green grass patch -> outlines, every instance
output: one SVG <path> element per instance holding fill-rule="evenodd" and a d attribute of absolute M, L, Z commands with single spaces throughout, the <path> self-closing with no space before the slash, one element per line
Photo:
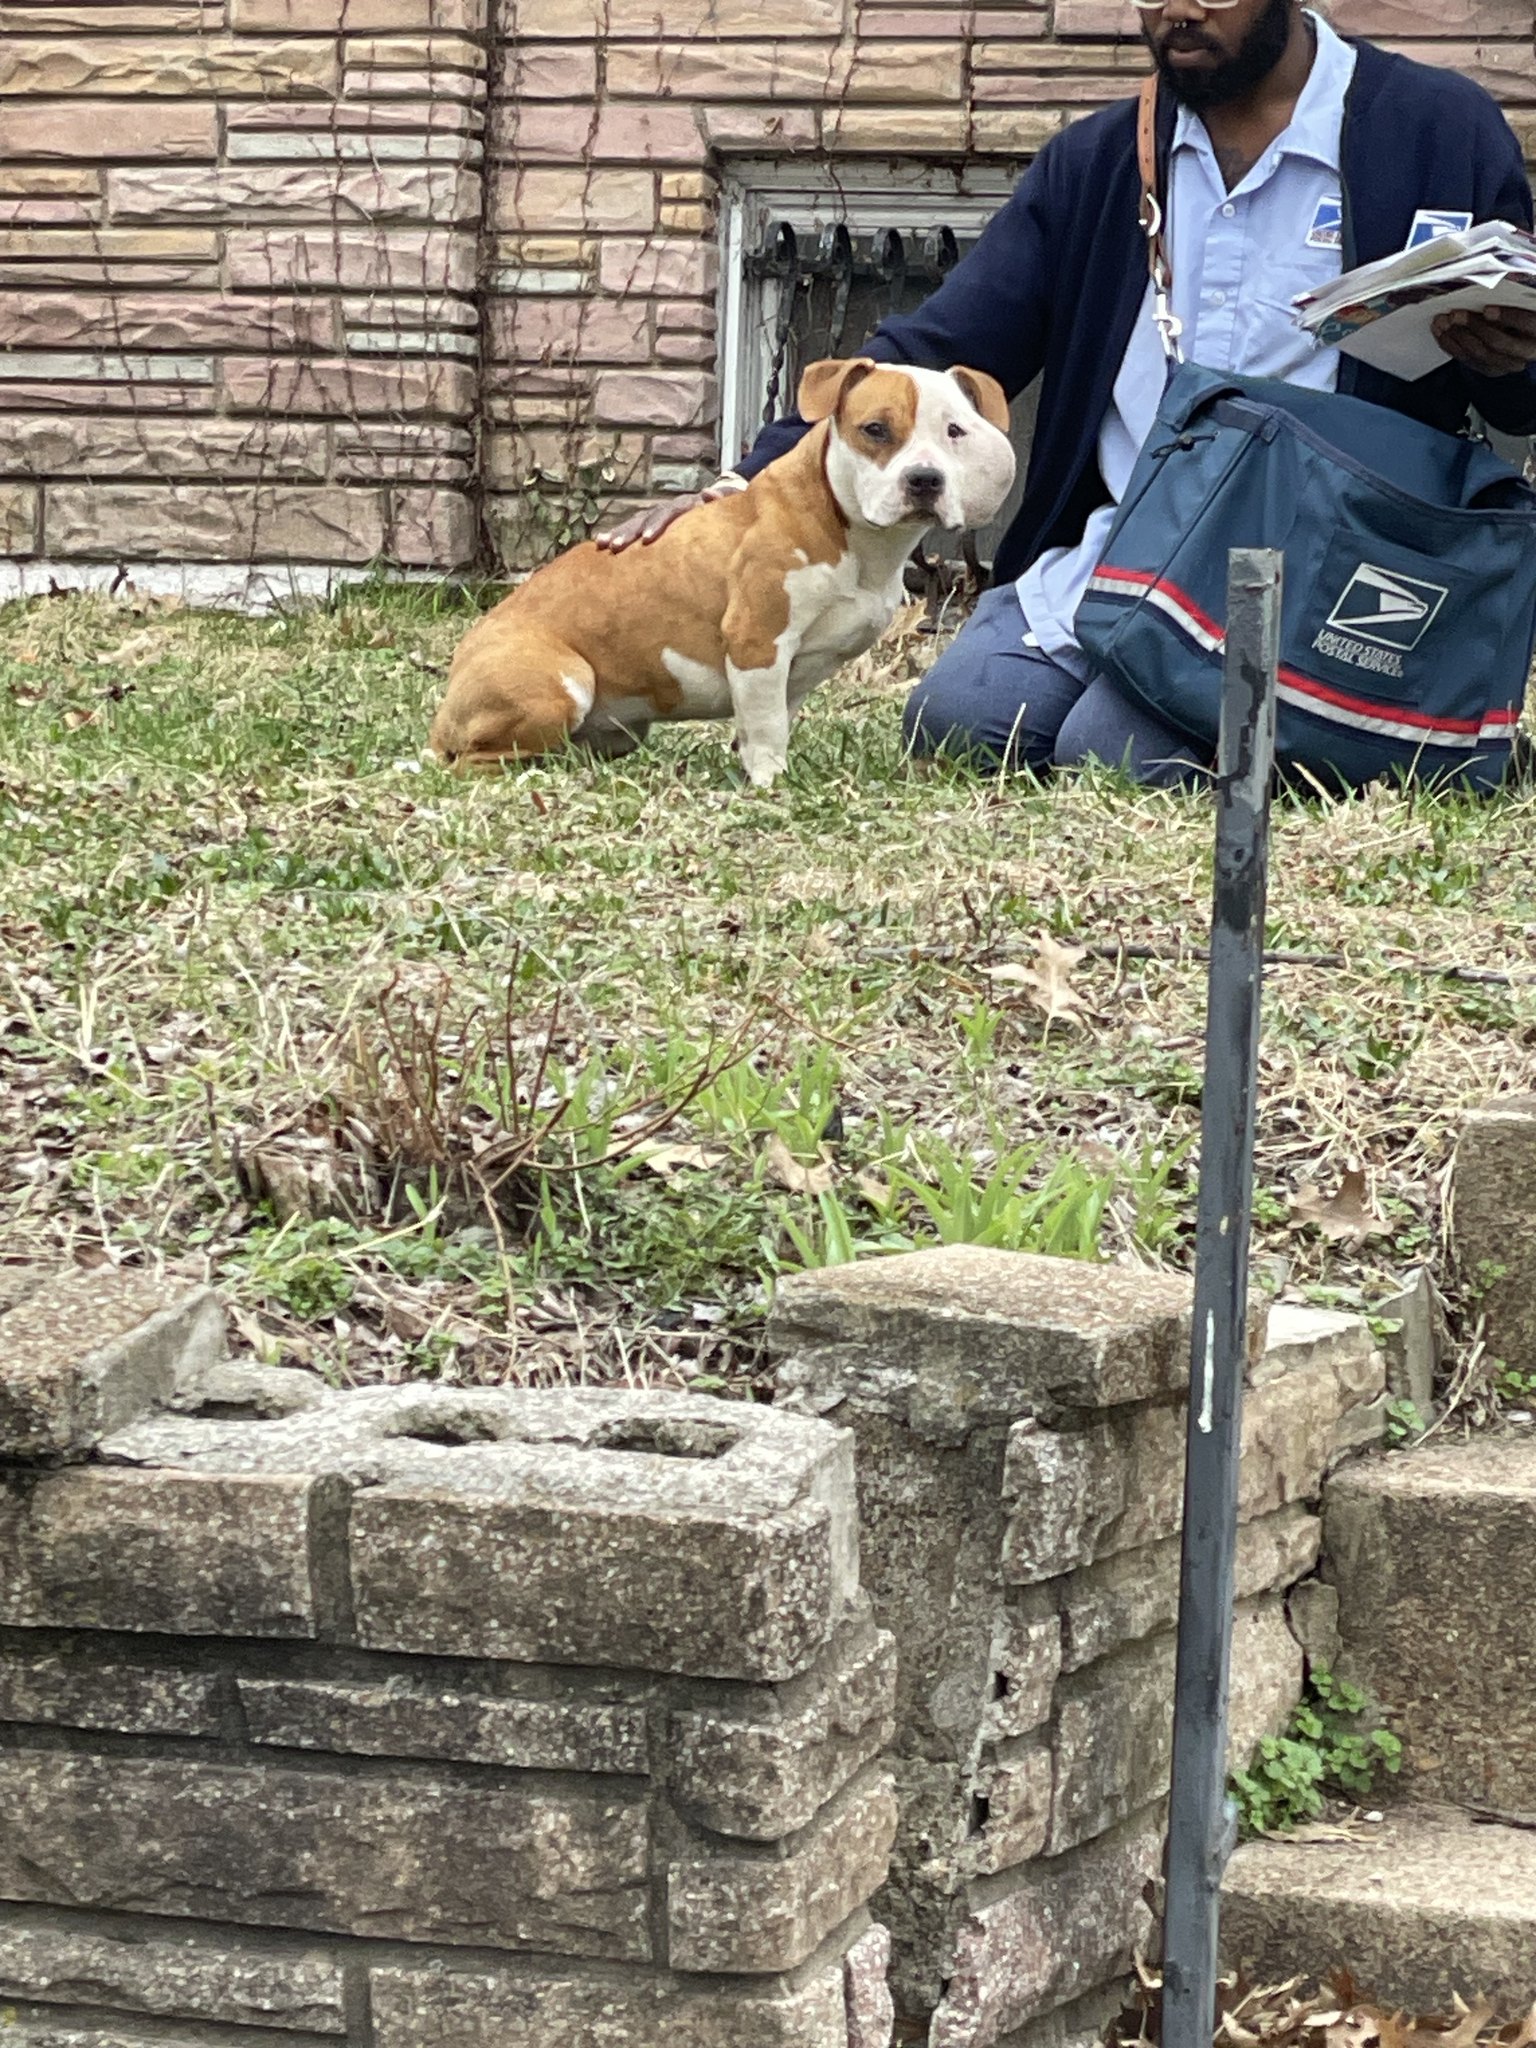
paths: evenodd
<path fill-rule="evenodd" d="M 165 1263 L 228 1287 L 250 1346 L 345 1378 L 656 1379 L 746 1388 L 759 1373 L 763 1306 L 787 1269 L 955 1241 L 1178 1267 L 1191 1259 L 1212 813 L 1202 797 L 1133 790 L 1114 774 L 998 784 L 903 759 L 898 707 L 935 645 L 909 632 L 820 693 L 797 729 L 788 777 L 770 797 L 746 789 L 719 728 L 677 727 L 619 763 L 570 754 L 502 775 L 460 781 L 421 754 L 429 716 L 473 600 L 445 591 L 367 586 L 326 609 L 259 621 L 60 597 L 0 611 L 0 1195 L 0 1254 Z M 1285 1283 L 1362 1305 L 1439 1243 L 1441 1178 L 1460 1109 L 1498 1089 L 1536 1087 L 1536 878 L 1529 797 L 1480 802 L 1378 791 L 1353 804 L 1283 799 L 1276 811 L 1271 942 L 1320 959 L 1272 968 L 1266 998 L 1257 1209 L 1261 1254 L 1286 1261 Z M 1364 1167 L 1376 1228 L 1352 1242 L 1298 1224 L 1291 1198 L 1304 1181 L 1328 1194 L 1352 1161 Z M 260 1193 L 247 1160 L 262 1138 L 325 1170 L 318 1214 Z M 1051 1017 L 1036 985 L 1041 934 L 1091 948 L 1066 973 L 1067 1005 Z"/>

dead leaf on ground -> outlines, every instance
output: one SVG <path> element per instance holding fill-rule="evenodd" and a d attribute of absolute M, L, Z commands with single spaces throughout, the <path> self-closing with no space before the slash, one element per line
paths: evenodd
<path fill-rule="evenodd" d="M 146 629 L 127 638 L 115 648 L 98 656 L 97 661 L 102 665 L 135 665 L 160 650 L 163 643 L 163 636 L 154 630 Z"/>
<path fill-rule="evenodd" d="M 66 728 L 71 731 L 96 725 L 101 722 L 101 713 L 94 709 L 85 711 L 73 709 L 64 712 L 63 721 Z"/>
<path fill-rule="evenodd" d="M 767 1181 L 792 1193 L 818 1195 L 831 1189 L 834 1175 L 832 1165 L 825 1155 L 815 1164 L 807 1165 L 796 1159 L 782 1139 L 775 1133 L 769 1139 L 764 1151 Z"/>
<path fill-rule="evenodd" d="M 710 1171 L 725 1163 L 730 1154 L 722 1148 L 686 1142 L 637 1146 L 633 1155 L 640 1166 L 661 1178 L 670 1179 L 680 1171 Z"/>
<path fill-rule="evenodd" d="M 993 981 L 1019 986 L 1044 1016 L 1047 1024 L 1059 1018 L 1071 1022 L 1082 1022 L 1083 996 L 1071 986 L 1072 973 L 1086 956 L 1087 948 L 1062 944 L 1045 931 L 1036 940 L 1036 960 L 1033 966 L 1003 965 L 986 970 Z"/>
<path fill-rule="evenodd" d="M 1313 1183 L 1302 1183 L 1296 1190 L 1290 1204 L 1293 1221 L 1298 1224 L 1313 1224 L 1329 1240 L 1341 1243 L 1359 1243 L 1370 1237 L 1388 1234 L 1389 1225 L 1371 1206 L 1364 1169 L 1354 1166 L 1345 1172 L 1339 1189 L 1332 1197 L 1325 1197 Z"/>
<path fill-rule="evenodd" d="M 864 1171 L 855 1176 L 854 1185 L 858 1193 L 876 1209 L 888 1209 L 893 1199 L 893 1191 L 889 1183 L 880 1176 L 870 1171 Z"/>

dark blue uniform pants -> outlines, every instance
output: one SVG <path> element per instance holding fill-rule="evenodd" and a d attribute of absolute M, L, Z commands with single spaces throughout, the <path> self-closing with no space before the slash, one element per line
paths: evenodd
<path fill-rule="evenodd" d="M 1039 772 L 1093 760 L 1126 769 L 1137 782 L 1171 788 L 1206 781 L 1210 764 L 1198 747 L 1125 698 L 1078 657 L 1067 663 L 1026 642 L 1027 628 L 1016 587 L 1010 583 L 984 592 L 971 619 L 911 694 L 904 712 L 904 730 L 914 754 L 958 754 L 987 769 L 1027 766 Z"/>

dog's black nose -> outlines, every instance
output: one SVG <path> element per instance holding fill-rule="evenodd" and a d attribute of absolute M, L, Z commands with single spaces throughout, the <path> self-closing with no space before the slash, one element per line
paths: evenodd
<path fill-rule="evenodd" d="M 944 489 L 945 479 L 942 472 L 935 468 L 915 468 L 908 472 L 904 480 L 905 487 L 910 496 L 917 499 L 936 498 Z"/>

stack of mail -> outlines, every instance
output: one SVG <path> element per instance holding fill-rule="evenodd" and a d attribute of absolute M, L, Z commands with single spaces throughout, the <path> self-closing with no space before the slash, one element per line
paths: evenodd
<path fill-rule="evenodd" d="M 1493 222 L 1438 235 L 1398 254 L 1351 270 L 1329 285 L 1302 294 L 1293 301 L 1298 322 L 1324 346 L 1335 346 L 1379 369 L 1409 381 L 1427 374 L 1449 359 L 1432 334 L 1433 322 L 1448 311 L 1508 306 L 1536 312 L 1536 236 L 1504 223 Z"/>

